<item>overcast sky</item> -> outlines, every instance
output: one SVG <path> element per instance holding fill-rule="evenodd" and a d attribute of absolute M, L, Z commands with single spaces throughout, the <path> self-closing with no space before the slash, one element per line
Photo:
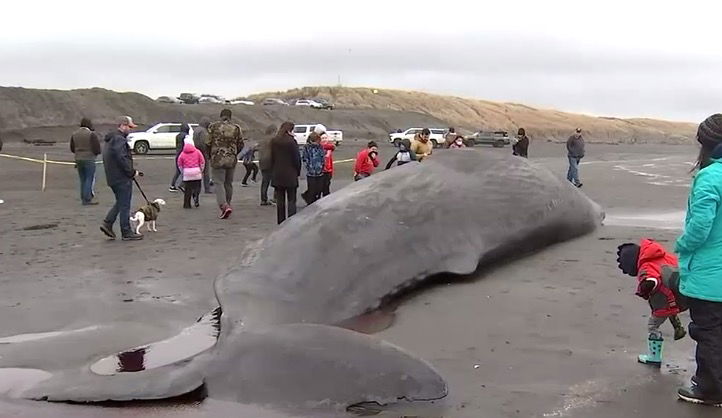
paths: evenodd
<path fill-rule="evenodd" d="M 63 89 L 98 86 L 121 91 L 138 91 L 153 97 L 190 92 L 220 94 L 230 98 L 263 91 L 317 85 L 342 85 L 410 89 L 601 115 L 654 117 L 695 122 L 722 110 L 722 2 L 708 1 L 587 0 L 403 1 L 354 0 L 162 1 L 156 0 L 112 2 L 67 0 L 63 1 L 3 1 L 3 22 L 0 26 L 0 85 Z"/>

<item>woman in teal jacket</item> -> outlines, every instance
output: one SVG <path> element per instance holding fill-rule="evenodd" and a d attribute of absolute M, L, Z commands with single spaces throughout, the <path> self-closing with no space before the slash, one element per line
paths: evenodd
<path fill-rule="evenodd" d="M 695 176 L 689 196 L 684 232 L 676 242 L 675 251 L 679 256 L 680 276 L 680 292 L 688 297 L 691 320 L 689 327 L 689 334 L 697 343 L 696 356 L 697 368 L 691 387 L 678 389 L 679 398 L 689 402 L 722 406 L 722 114 L 715 114 L 706 119 L 698 128 L 697 139 L 702 145 L 695 170 L 699 170 Z"/>

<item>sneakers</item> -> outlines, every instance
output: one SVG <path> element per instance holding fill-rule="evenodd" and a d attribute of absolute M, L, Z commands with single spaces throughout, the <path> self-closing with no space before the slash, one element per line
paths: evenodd
<path fill-rule="evenodd" d="M 246 183 L 242 183 L 241 186 L 244 187 L 248 187 L 248 184 Z"/>
<path fill-rule="evenodd" d="M 168 190 L 170 192 L 178 192 L 179 190 L 178 188 L 174 186 L 170 186 Z"/>
<path fill-rule="evenodd" d="M 197 195 L 195 198 L 194 196 L 194 205 L 197 209 L 199 206 L 199 199 Z"/>
<path fill-rule="evenodd" d="M 678 395 L 679 399 L 688 402 L 696 404 L 700 404 L 718 407 L 722 407 L 722 399 L 713 399 L 705 397 L 699 390 L 697 385 L 692 385 L 694 386 L 685 387 L 678 389 Z"/>
<path fill-rule="evenodd" d="M 578 183 L 575 185 L 577 188 L 581 188 L 583 185 L 582 183 Z"/>
<path fill-rule="evenodd" d="M 108 238 L 112 239 L 116 239 L 116 236 L 112 228 L 112 225 L 105 222 L 103 222 L 100 227 L 100 229 Z"/>
<path fill-rule="evenodd" d="M 231 206 L 226 204 L 221 207 L 221 212 L 219 216 L 220 219 L 228 219 L 230 216 L 232 212 L 232 210 Z"/>
<path fill-rule="evenodd" d="M 97 201 L 90 200 L 92 201 L 84 202 L 81 204 L 84 206 L 90 206 L 97 205 L 100 203 Z"/>
<path fill-rule="evenodd" d="M 132 232 L 128 235 L 126 235 L 122 237 L 122 240 L 125 241 L 135 241 L 144 239 L 142 234 L 137 234 L 133 232 Z"/>
<path fill-rule="evenodd" d="M 262 201 L 260 204 L 260 206 L 273 206 L 272 203 L 271 203 L 267 201 Z"/>

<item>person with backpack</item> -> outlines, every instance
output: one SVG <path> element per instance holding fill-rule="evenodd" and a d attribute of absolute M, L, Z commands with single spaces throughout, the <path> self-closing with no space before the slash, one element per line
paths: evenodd
<path fill-rule="evenodd" d="M 417 161 L 416 154 L 410 150 L 411 143 L 409 139 L 403 139 L 399 146 L 399 150 L 389 161 L 386 166 L 386 170 L 392 167 L 393 163 L 396 162 L 398 167 L 399 166 L 406 164 L 412 161 Z"/>
<path fill-rule="evenodd" d="M 325 132 L 323 125 L 318 125 L 309 136 L 306 144 L 303 149 L 302 158 L 307 174 L 307 190 L 301 195 L 308 206 L 320 198 L 323 190 L 325 159 L 326 152 L 321 144 L 321 137 L 318 132 Z"/>

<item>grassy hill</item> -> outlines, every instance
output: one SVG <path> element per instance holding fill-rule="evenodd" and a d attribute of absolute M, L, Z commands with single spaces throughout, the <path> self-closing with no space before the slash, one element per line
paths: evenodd
<path fill-rule="evenodd" d="M 625 119 L 606 117 L 596 117 L 544 109 L 538 109 L 516 103 L 502 103 L 409 91 L 366 88 L 326 87 L 305 87 L 282 92 L 265 93 L 251 96 L 257 100 L 264 97 L 297 98 L 303 97 L 307 98 L 320 97 L 330 100 L 339 108 L 390 110 L 421 112 L 444 121 L 450 126 L 461 128 L 467 131 L 486 130 L 505 130 L 515 133 L 519 127 L 524 127 L 535 139 L 564 140 L 578 127 L 584 129 L 586 138 L 594 141 L 629 143 L 633 142 L 674 143 L 692 142 L 697 128 L 694 124 L 647 119 Z"/>

